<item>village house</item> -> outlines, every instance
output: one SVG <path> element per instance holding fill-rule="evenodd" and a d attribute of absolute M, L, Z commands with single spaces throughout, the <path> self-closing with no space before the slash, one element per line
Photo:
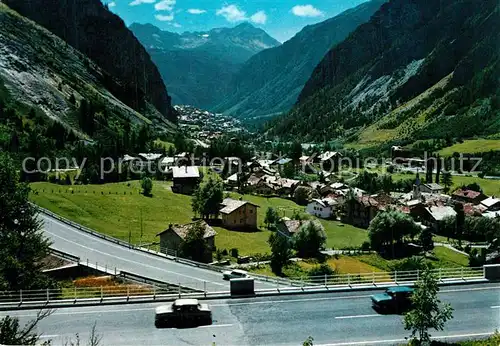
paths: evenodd
<path fill-rule="evenodd" d="M 167 157 L 169 156 L 165 157 L 160 161 L 160 166 L 163 172 L 167 173 L 171 173 L 172 171 L 172 167 L 175 166 L 175 158 L 173 157 Z"/>
<path fill-rule="evenodd" d="M 229 198 L 223 199 L 222 207 L 220 213 L 222 216 L 222 222 L 223 226 L 227 228 L 238 229 L 257 229 L 257 209 L 259 206 L 250 202 L 241 200 L 237 200 Z"/>
<path fill-rule="evenodd" d="M 259 181 L 254 185 L 253 186 L 253 192 L 256 194 L 265 196 L 269 196 L 276 195 L 277 193 L 274 185 L 269 182 L 265 179 L 259 179 Z"/>
<path fill-rule="evenodd" d="M 487 211 L 500 211 L 500 199 L 498 199 L 494 197 L 490 197 L 481 201 L 481 205 L 485 207 L 486 207 Z"/>
<path fill-rule="evenodd" d="M 172 191 L 176 193 L 187 194 L 192 194 L 199 183 L 200 175 L 198 167 L 194 166 L 183 166 L 179 167 L 176 166 L 172 167 L 173 182 Z"/>
<path fill-rule="evenodd" d="M 317 220 L 292 220 L 286 217 L 279 219 L 276 225 L 277 230 L 280 235 L 290 238 L 297 234 L 302 226 L 306 226 L 310 223 L 312 223 L 319 229 L 324 230 L 323 225 Z"/>
<path fill-rule="evenodd" d="M 180 246 L 185 239 L 189 232 L 195 227 L 202 227 L 205 231 L 204 238 L 208 245 L 211 250 L 215 250 L 215 241 L 216 231 L 204 221 L 200 221 L 196 222 L 182 225 L 176 224 L 170 224 L 168 228 L 160 233 L 156 235 L 160 237 L 160 246 L 163 252 L 165 252 L 167 248 L 169 250 L 178 251 Z"/>
<path fill-rule="evenodd" d="M 295 190 L 296 188 L 300 183 L 300 181 L 298 180 L 282 178 L 281 179 L 277 179 L 275 183 L 278 194 L 282 195 L 283 196 L 291 196 Z"/>
<path fill-rule="evenodd" d="M 484 200 L 488 197 L 483 194 L 483 193 L 472 190 L 464 189 L 457 189 L 452 195 L 452 199 L 456 200 L 457 201 L 468 203 L 473 203 L 471 204 L 478 205 L 482 203 L 480 202 Z"/>
<path fill-rule="evenodd" d="M 422 218 L 423 224 L 432 228 L 435 232 L 439 232 L 439 225 L 445 218 L 450 217 L 456 217 L 457 214 L 453 207 L 449 206 L 441 205 L 435 205 L 433 206 L 429 206 L 425 207 L 425 213 Z"/>
<path fill-rule="evenodd" d="M 328 151 L 325 152 L 319 155 L 316 161 L 321 164 L 321 169 L 327 171 L 338 170 L 340 164 L 339 160 L 342 158 L 342 154 L 338 152 Z"/>
<path fill-rule="evenodd" d="M 238 173 L 234 173 L 234 174 L 228 177 L 224 182 L 224 184 L 230 188 L 237 188 L 239 184 L 239 180 Z"/>
<path fill-rule="evenodd" d="M 438 184 L 434 183 L 430 183 L 426 184 L 423 184 L 419 185 L 420 189 L 420 192 L 424 193 L 437 194 L 442 194 L 444 190 L 444 187 Z"/>
<path fill-rule="evenodd" d="M 314 199 L 308 204 L 306 208 L 306 212 L 317 217 L 325 219 L 329 219 L 333 217 L 335 213 L 335 210 L 338 204 L 336 200 L 329 198 L 322 199 Z"/>
<path fill-rule="evenodd" d="M 362 196 L 356 196 L 352 202 L 345 202 L 345 213 L 344 217 L 343 222 L 351 224 L 358 227 L 367 228 L 369 227 L 371 221 L 373 220 L 380 210 L 384 210 L 386 205 L 382 202 L 377 201 L 374 197 L 366 195 Z"/>

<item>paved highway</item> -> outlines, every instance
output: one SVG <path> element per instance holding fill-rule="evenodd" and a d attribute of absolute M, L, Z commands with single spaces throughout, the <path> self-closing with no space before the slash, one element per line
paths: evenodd
<path fill-rule="evenodd" d="M 183 264 L 143 252 L 128 248 L 86 233 L 44 214 L 39 214 L 44 222 L 44 232 L 53 243 L 54 248 L 72 255 L 80 257 L 81 261 L 89 260 L 89 262 L 104 267 L 125 271 L 174 284 L 180 284 L 187 287 L 213 292 L 229 290 L 229 283 L 222 280 L 222 274 L 220 273 Z M 255 282 L 256 288 L 272 288 L 276 285 L 259 282 Z"/>
<path fill-rule="evenodd" d="M 371 307 L 369 295 L 377 292 L 349 292 L 337 293 L 289 296 L 262 297 L 251 299 L 240 299 L 208 301 L 213 311 L 214 324 L 210 326 L 184 329 L 155 329 L 154 324 L 154 308 L 160 304 L 127 305 L 60 309 L 40 324 L 39 331 L 45 334 L 45 339 L 52 339 L 55 346 L 78 332 L 85 344 L 92 326 L 96 321 L 98 332 L 103 338 L 102 345 L 209 345 L 215 341 L 217 345 L 299 345 L 309 336 L 314 337 L 314 345 L 330 345 L 337 346 L 393 344 L 402 343 L 409 334 L 402 326 L 402 317 L 398 315 L 378 315 Z M 500 284 L 467 285 L 443 287 L 440 294 L 441 301 L 452 303 L 454 310 L 454 319 L 447 323 L 445 331 L 432 334 L 451 340 L 485 336 L 500 328 Z M 15 311 L 10 314 L 19 316 L 24 322 L 35 315 L 35 311 Z"/>

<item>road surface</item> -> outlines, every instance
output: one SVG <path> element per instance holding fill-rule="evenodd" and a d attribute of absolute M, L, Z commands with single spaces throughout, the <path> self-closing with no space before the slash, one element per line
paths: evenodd
<path fill-rule="evenodd" d="M 111 306 L 60 309 L 39 324 L 39 331 L 45 334 L 44 339 L 53 339 L 53 345 L 57 345 L 78 333 L 85 345 L 92 325 L 96 323 L 98 332 L 103 338 L 101 345 L 210 345 L 215 341 L 217 345 L 299 345 L 309 336 L 314 337 L 314 345 L 390 345 L 402 343 L 409 334 L 402 326 L 402 315 L 379 315 L 371 307 L 369 295 L 378 292 L 347 292 L 304 295 L 264 297 L 249 299 L 240 299 L 207 301 L 213 312 L 214 324 L 210 326 L 182 329 L 155 329 L 154 324 L 154 308 L 160 304 L 123 305 Z M 447 323 L 445 331 L 431 333 L 435 336 L 445 337 L 449 340 L 484 337 L 500 328 L 500 284 L 467 285 L 443 287 L 440 294 L 441 301 L 450 303 L 455 310 L 453 319 Z M 35 315 L 36 311 L 16 311 L 11 313 L 26 321 Z"/>
<path fill-rule="evenodd" d="M 88 259 L 90 263 L 111 269 L 123 270 L 131 273 L 174 284 L 179 284 L 186 287 L 213 292 L 224 291 L 229 291 L 229 283 L 222 280 L 222 274 L 217 272 L 179 263 L 171 260 L 122 246 L 84 232 L 44 214 L 39 214 L 44 222 L 44 232 L 52 242 L 52 248 L 79 257 L 84 263 Z M 256 289 L 276 288 L 274 284 L 255 281 Z"/>

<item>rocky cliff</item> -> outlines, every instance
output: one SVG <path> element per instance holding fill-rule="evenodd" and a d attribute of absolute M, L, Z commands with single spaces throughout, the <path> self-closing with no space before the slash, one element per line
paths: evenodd
<path fill-rule="evenodd" d="M 3 2 L 24 16 L 33 20 L 61 38 L 69 44 L 87 56 L 103 69 L 109 73 L 110 78 L 120 80 L 120 87 L 116 88 L 113 81 L 105 82 L 119 99 L 134 109 L 140 111 L 144 111 L 148 100 L 164 116 L 169 120 L 176 121 L 176 114 L 171 105 L 171 101 L 159 72 L 146 51 L 120 18 L 112 13 L 98 0 L 4 0 Z"/>

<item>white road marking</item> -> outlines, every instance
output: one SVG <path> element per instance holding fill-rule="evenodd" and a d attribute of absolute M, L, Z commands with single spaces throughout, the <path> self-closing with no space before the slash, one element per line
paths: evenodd
<path fill-rule="evenodd" d="M 496 309 L 500 308 L 500 306 L 491 306 L 492 309 Z"/>
<path fill-rule="evenodd" d="M 472 288 L 456 289 L 444 290 L 440 290 L 439 294 L 440 293 L 448 293 L 459 292 L 476 291 L 487 290 L 491 290 L 500 289 L 500 286 L 496 286 L 494 287 L 480 287 Z"/>
<path fill-rule="evenodd" d="M 379 317 L 384 315 L 375 314 L 371 314 L 369 315 L 362 315 L 344 316 L 340 316 L 334 318 L 336 319 L 347 319 L 362 318 Z"/>
<path fill-rule="evenodd" d="M 346 299 L 361 298 L 366 298 L 371 296 L 369 295 L 360 295 L 356 296 L 348 296 L 334 297 L 312 298 L 295 299 L 285 300 L 276 300 L 258 301 L 248 302 L 236 303 L 214 304 L 210 304 L 210 306 L 229 306 L 252 305 L 267 304 L 288 303 L 314 301 L 338 300 Z"/>
<path fill-rule="evenodd" d="M 194 280 L 201 282 L 208 282 L 208 283 L 220 286 L 227 287 L 227 285 L 211 281 L 205 280 L 191 276 L 167 270 L 154 266 L 139 262 L 134 261 L 121 257 L 100 251 L 86 246 L 70 240 L 48 231 L 46 229 L 45 232 L 52 235 L 65 241 L 76 245 L 83 248 L 102 254 L 106 256 L 111 256 L 116 259 L 142 266 L 147 267 L 167 273 L 188 278 Z"/>
<path fill-rule="evenodd" d="M 389 339 L 387 340 L 374 340 L 368 341 L 346 342 L 336 343 L 324 344 L 320 344 L 317 346 L 347 346 L 364 345 L 385 344 L 389 344 L 403 342 L 408 342 L 404 339 Z M 466 338 L 475 337 L 491 336 L 494 333 L 474 333 L 468 334 L 452 335 L 448 335 L 431 337 L 431 339 L 437 340 L 448 339 Z"/>
<path fill-rule="evenodd" d="M 59 337 L 59 335 L 41 335 L 40 338 L 54 338 Z"/>
<path fill-rule="evenodd" d="M 234 325 L 232 324 L 222 324 L 218 325 L 209 325 L 197 327 L 200 328 L 206 328 L 223 327 L 230 327 Z"/>

